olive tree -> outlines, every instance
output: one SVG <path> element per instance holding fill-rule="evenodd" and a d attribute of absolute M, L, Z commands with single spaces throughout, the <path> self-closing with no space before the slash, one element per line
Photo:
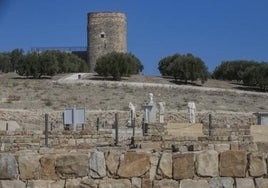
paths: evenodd
<path fill-rule="evenodd" d="M 96 62 L 95 72 L 96 72 L 100 75 L 106 77 L 111 76 L 115 80 L 120 80 L 122 76 L 129 76 L 134 74 L 138 74 L 139 72 L 143 70 L 143 66 L 138 58 L 134 56 L 134 55 L 130 53 L 112 52 L 98 58 Z"/>
<path fill-rule="evenodd" d="M 201 58 L 193 56 L 192 54 L 187 54 L 183 55 L 177 54 L 176 54 L 169 56 L 165 57 L 159 61 L 158 68 L 160 72 L 163 76 L 171 76 L 177 81 L 178 79 L 183 81 L 187 84 L 188 81 L 193 81 L 191 82 L 198 80 L 199 78 L 203 84 L 206 81 L 208 77 L 208 73 L 207 68 L 205 64 L 202 60 Z"/>

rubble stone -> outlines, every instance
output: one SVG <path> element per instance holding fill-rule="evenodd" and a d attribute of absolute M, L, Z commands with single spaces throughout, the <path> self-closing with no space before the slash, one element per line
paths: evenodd
<path fill-rule="evenodd" d="M 26 186 L 24 182 L 19 180 L 0 180 L 0 188 L 24 188 Z"/>
<path fill-rule="evenodd" d="M 107 169 L 111 176 L 112 175 L 116 175 L 118 170 L 120 158 L 121 152 L 115 150 L 111 150 L 106 152 L 105 153 L 105 157 Z"/>
<path fill-rule="evenodd" d="M 177 180 L 184 179 L 190 179 L 194 177 L 194 154 L 192 153 L 175 153 L 177 154 L 173 154 L 173 179 Z"/>
<path fill-rule="evenodd" d="M 131 182 L 127 179 L 121 179 L 119 180 L 104 180 L 104 181 L 100 183 L 98 188 L 128 188 L 128 187 L 130 188 L 131 186 Z"/>
<path fill-rule="evenodd" d="M 220 154 L 220 176 L 233 177 L 245 177 L 246 173 L 247 161 L 246 151 L 225 151 Z"/>
<path fill-rule="evenodd" d="M 40 173 L 41 179 L 46 180 L 57 180 L 58 178 L 58 177 L 55 170 L 56 156 L 54 155 L 46 155 L 40 158 L 41 171 Z"/>
<path fill-rule="evenodd" d="M 162 155 L 160 160 L 158 169 L 157 173 L 163 177 L 166 178 L 172 178 L 172 153 L 170 153 L 164 152 Z"/>
<path fill-rule="evenodd" d="M 205 180 L 197 180 L 183 179 L 185 180 L 181 180 L 180 183 L 180 188 L 210 188 L 210 187 L 209 183 Z"/>
<path fill-rule="evenodd" d="M 218 175 L 218 154 L 217 152 L 213 150 L 208 150 L 210 151 L 205 151 L 198 154 L 197 153 L 196 162 L 196 166 L 197 174 L 201 176 L 207 176 L 214 177 Z"/>
<path fill-rule="evenodd" d="M 141 188 L 141 178 L 137 178 L 135 177 L 131 179 L 132 184 L 132 188 Z"/>
<path fill-rule="evenodd" d="M 0 179 L 16 179 L 18 176 L 18 165 L 17 161 L 13 155 L 11 154 L 1 153 L 0 156 Z"/>
<path fill-rule="evenodd" d="M 120 162 L 119 170 L 118 171 L 118 175 L 121 177 L 129 178 L 132 177 L 140 177 L 150 170 L 150 159 L 149 154 L 145 153 L 130 152 L 126 152 L 123 159 Z"/>
<path fill-rule="evenodd" d="M 36 180 L 40 178 L 40 161 L 39 163 L 40 156 L 34 153 L 28 152 L 30 153 L 25 153 L 20 155 L 18 158 L 19 165 L 20 177 L 23 180 Z"/>
<path fill-rule="evenodd" d="M 56 158 L 56 164 L 55 166 L 57 174 L 58 174 L 63 178 L 72 178 L 83 177 L 88 175 L 88 171 L 89 159 L 88 155 L 84 154 L 70 154 L 68 155 L 62 155 Z"/>
<path fill-rule="evenodd" d="M 268 179 L 264 178 L 257 178 L 255 179 L 256 187 L 257 188 L 267 188 L 268 186 Z"/>
<path fill-rule="evenodd" d="M 249 172 L 251 176 L 256 177 L 257 177 L 267 174 L 267 168 L 265 160 L 265 156 L 261 153 L 251 153 L 249 157 Z"/>
<path fill-rule="evenodd" d="M 161 180 L 155 180 L 153 183 L 153 187 L 156 188 L 178 188 L 179 186 L 179 182 L 175 180 L 168 179 L 165 179 Z"/>
<path fill-rule="evenodd" d="M 221 188 L 233 188 L 234 182 L 233 178 L 229 177 L 213 177 L 215 178 L 211 178 L 209 181 L 210 186 L 213 188 L 215 187 L 216 188 L 220 187 Z"/>
<path fill-rule="evenodd" d="M 236 188 L 255 188 L 254 181 L 252 178 L 236 178 Z"/>
<path fill-rule="evenodd" d="M 63 180 L 56 181 L 48 180 L 30 180 L 29 182 L 28 180 L 27 187 L 25 188 L 51 188 L 49 187 L 58 188 L 63 188 L 65 184 L 65 181 Z"/>
<path fill-rule="evenodd" d="M 104 153 L 99 151 L 95 151 L 97 152 L 92 153 L 90 159 L 89 165 L 90 169 L 90 176 L 93 178 L 102 178 L 106 176 L 106 164 L 105 160 Z"/>

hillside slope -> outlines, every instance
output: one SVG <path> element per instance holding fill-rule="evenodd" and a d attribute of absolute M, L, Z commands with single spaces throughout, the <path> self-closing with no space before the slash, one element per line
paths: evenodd
<path fill-rule="evenodd" d="M 70 107 L 74 106 L 87 108 L 89 110 L 128 110 L 128 105 L 130 101 L 139 109 L 147 100 L 148 93 L 153 93 L 155 102 L 166 101 L 166 109 L 171 111 L 178 110 L 187 110 L 187 101 L 195 101 L 198 111 L 220 111 L 243 112 L 247 112 L 268 111 L 268 93 L 248 92 L 236 89 L 237 85 L 222 81 L 210 80 L 203 86 L 193 86 L 177 85 L 164 78 L 152 76 L 133 76 L 129 78 L 124 78 L 122 82 L 103 81 L 98 77 L 91 74 L 83 75 L 83 78 L 78 80 L 59 79 L 67 75 L 59 75 L 51 79 L 43 79 L 39 80 L 27 79 L 23 79 L 14 74 L 2 74 L 0 77 L 0 108 L 5 109 L 34 109 L 61 110 L 66 107 Z"/>

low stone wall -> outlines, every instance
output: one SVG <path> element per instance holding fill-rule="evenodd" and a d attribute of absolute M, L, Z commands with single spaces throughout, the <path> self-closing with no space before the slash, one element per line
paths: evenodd
<path fill-rule="evenodd" d="M 13 154 L 7 153 L 0 153 L 0 187 L 5 188 L 16 187 L 35 188 L 46 187 L 69 188 L 82 187 L 105 188 L 112 187 L 121 188 L 131 187 L 144 188 L 159 187 L 180 188 L 208 188 L 212 187 L 239 188 L 261 188 L 268 187 L 267 168 L 267 153 L 251 152 L 247 152 L 243 150 L 230 150 L 219 152 L 215 150 L 211 150 L 194 152 L 173 152 L 169 151 L 157 152 L 152 152 L 148 150 L 123 150 L 119 148 L 107 148 L 83 150 L 65 150 L 45 149 L 43 148 L 36 152 L 28 151 L 21 151 Z"/>
<path fill-rule="evenodd" d="M 49 125 L 52 124 L 54 129 L 59 130 L 63 130 L 62 113 L 64 111 L 57 111 L 49 110 L 51 111 L 37 110 L 25 110 L 11 111 L 0 109 L 0 120 L 3 121 L 4 130 L 6 127 L 4 122 L 15 121 L 20 125 L 22 130 L 44 130 L 45 126 L 45 122 L 44 118 L 46 112 L 49 116 Z M 196 118 L 196 122 L 199 123 L 208 124 L 209 118 L 209 114 L 212 114 L 212 123 L 222 124 L 227 125 L 253 125 L 257 124 L 257 117 L 251 113 L 220 112 L 197 112 Z M 115 113 L 119 113 L 119 126 L 124 127 L 128 125 L 129 115 L 128 111 L 102 111 L 87 111 L 86 127 L 91 128 L 96 128 L 96 122 L 98 117 L 100 121 L 100 127 L 111 127 L 114 123 Z M 165 115 L 165 123 L 185 123 L 189 122 L 189 114 L 185 111 L 167 111 Z M 138 127 L 141 126 L 142 119 L 143 117 L 143 113 L 139 111 L 136 112 L 137 116 L 136 123 Z"/>
<path fill-rule="evenodd" d="M 168 133 L 171 132 L 175 133 L 181 130 L 179 126 L 177 129 L 177 124 L 148 124 L 148 132 L 143 135 L 143 132 L 141 128 L 135 128 L 135 136 L 132 138 L 132 128 L 124 128 L 120 127 L 118 136 L 119 140 L 118 145 L 127 148 L 132 148 L 153 149 L 156 151 L 170 150 L 189 151 L 196 151 L 211 148 L 215 145 L 221 144 L 230 145 L 237 145 L 246 144 L 248 145 L 252 143 L 253 138 L 250 134 L 250 125 L 242 126 L 235 125 L 231 126 L 219 125 L 213 125 L 210 131 L 203 129 L 206 133 L 210 132 L 212 135 L 202 135 L 202 124 L 190 125 L 190 130 L 198 130 L 197 135 L 189 134 L 189 130 L 187 129 L 186 133 L 173 135 Z M 106 129 L 101 128 L 99 131 L 86 129 L 84 130 L 80 130 L 74 133 L 71 131 L 48 131 L 48 147 L 53 148 L 88 148 L 97 147 L 114 146 L 115 142 L 115 130 L 110 128 Z M 5 152 L 15 152 L 21 150 L 39 150 L 40 148 L 45 146 L 45 136 L 43 131 L 0 131 L 0 151 Z M 189 129 L 189 126 L 185 124 L 182 125 Z"/>
<path fill-rule="evenodd" d="M 93 131 L 86 130 L 75 133 L 70 132 L 72 131 L 61 131 L 49 132 L 48 137 L 48 148 L 88 148 L 109 146 L 114 145 L 114 139 L 112 135 L 112 131 L 107 130 Z M 43 131 L 0 131 L 0 152 L 14 152 L 22 150 L 31 150 L 38 151 L 40 148 L 45 147 L 45 136 Z"/>

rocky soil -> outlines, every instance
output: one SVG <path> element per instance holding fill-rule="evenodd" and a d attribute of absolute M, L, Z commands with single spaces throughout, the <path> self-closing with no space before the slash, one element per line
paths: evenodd
<path fill-rule="evenodd" d="M 65 107 L 85 107 L 87 111 L 93 113 L 106 111 L 128 111 L 128 105 L 131 101 L 136 107 L 137 111 L 141 110 L 141 105 L 148 101 L 148 93 L 154 93 L 154 102 L 158 103 L 162 101 L 166 103 L 166 111 L 174 113 L 180 112 L 184 113 L 187 109 L 187 103 L 194 100 L 198 112 L 205 112 L 235 114 L 248 114 L 261 111 L 268 111 L 268 93 L 254 92 L 236 89 L 240 85 L 229 83 L 224 81 L 210 80 L 201 87 L 198 82 L 194 85 L 182 85 L 174 84 L 171 80 L 160 77 L 138 75 L 125 78 L 119 82 L 105 80 L 93 74 L 81 74 L 81 79 L 78 79 L 78 75 L 58 75 L 52 78 L 36 80 L 23 78 L 13 73 L 9 74 L 0 74 L 0 120 L 24 120 L 19 123 L 27 122 L 38 123 L 45 112 L 50 114 L 62 112 Z"/>
<path fill-rule="evenodd" d="M 268 93 L 249 92 L 236 89 L 237 85 L 222 81 L 209 80 L 204 86 L 178 85 L 174 84 L 170 80 L 159 77 L 141 76 L 135 76 L 127 78 L 120 82 L 108 81 L 103 81 L 97 77 L 84 75 L 80 80 L 58 79 L 64 77 L 64 75 L 57 76 L 50 79 L 45 79 L 37 80 L 20 78 L 15 74 L 5 74 L 0 76 L 0 109 L 33 110 L 61 110 L 66 107 L 70 107 L 75 106 L 80 107 L 84 107 L 89 110 L 128 110 L 128 103 L 131 102 L 139 109 L 148 99 L 148 93 L 154 93 L 154 102 L 166 101 L 166 110 L 177 111 L 186 110 L 188 101 L 195 101 L 198 111 L 220 111 L 243 112 L 247 112 L 268 111 Z"/>

